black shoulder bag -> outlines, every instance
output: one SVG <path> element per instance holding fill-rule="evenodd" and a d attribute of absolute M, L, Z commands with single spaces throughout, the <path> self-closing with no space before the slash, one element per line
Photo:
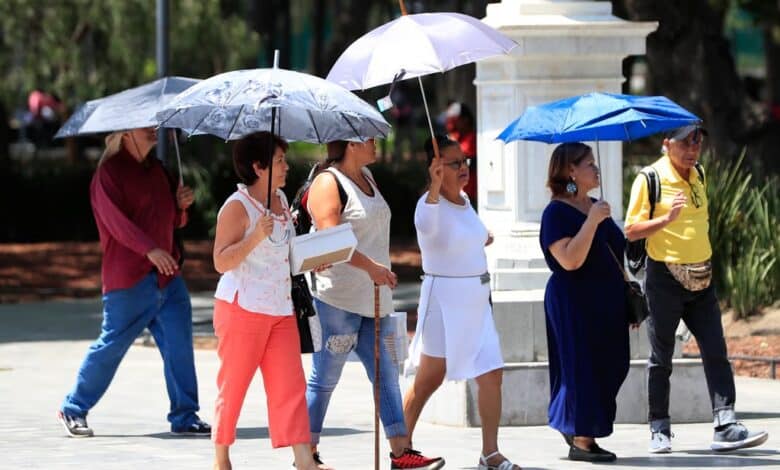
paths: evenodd
<path fill-rule="evenodd" d="M 624 288 L 626 316 L 629 324 L 632 325 L 634 324 L 639 325 L 646 319 L 649 314 L 649 308 L 646 297 L 639 283 L 630 279 L 624 268 L 609 245 L 607 246 L 618 267 L 623 275 L 625 287 Z"/>

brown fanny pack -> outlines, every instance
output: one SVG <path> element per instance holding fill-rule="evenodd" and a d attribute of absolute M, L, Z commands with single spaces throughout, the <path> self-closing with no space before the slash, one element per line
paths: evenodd
<path fill-rule="evenodd" d="M 710 286 L 712 278 L 712 265 L 710 260 L 702 262 L 686 264 L 670 263 L 665 263 L 669 271 L 676 280 L 686 289 L 694 292 L 703 290 Z"/>

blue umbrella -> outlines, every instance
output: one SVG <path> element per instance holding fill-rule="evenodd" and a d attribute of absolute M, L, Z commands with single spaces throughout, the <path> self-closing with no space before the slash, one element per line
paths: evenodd
<path fill-rule="evenodd" d="M 590 93 L 527 108 L 525 112 L 502 131 L 497 138 L 507 143 L 518 140 L 526 140 L 550 143 L 563 143 L 589 141 L 595 141 L 600 166 L 598 141 L 623 141 L 634 140 L 654 134 L 701 122 L 700 118 L 663 96 L 639 96 L 603 93 Z M 603 198 L 603 186 L 600 194 Z"/>
<path fill-rule="evenodd" d="M 554 143 L 589 141 L 623 141 L 634 140 L 661 132 L 701 122 L 700 118 L 663 96 L 639 96 L 603 93 L 591 93 L 531 107 L 502 131 L 498 138 L 506 143 L 518 140 L 527 140 Z"/>

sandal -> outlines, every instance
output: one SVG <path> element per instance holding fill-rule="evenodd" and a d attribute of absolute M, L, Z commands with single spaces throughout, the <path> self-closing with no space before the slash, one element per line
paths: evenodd
<path fill-rule="evenodd" d="M 514 464 L 506 458 L 498 465 L 491 465 L 487 463 L 489 459 L 495 456 L 500 455 L 500 451 L 496 451 L 486 456 L 480 454 L 480 461 L 478 466 L 478 470 L 521 470 L 520 466 Z"/>

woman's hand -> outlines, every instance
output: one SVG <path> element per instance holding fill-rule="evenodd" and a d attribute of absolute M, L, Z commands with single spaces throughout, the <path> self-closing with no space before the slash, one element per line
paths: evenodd
<path fill-rule="evenodd" d="M 329 269 L 334 265 L 330 264 L 325 264 L 318 266 L 315 268 L 313 270 L 314 273 L 319 273 L 325 270 Z"/>
<path fill-rule="evenodd" d="M 485 246 L 487 246 L 491 245 L 494 241 L 494 236 L 492 232 L 490 231 L 488 231 L 488 236 L 486 241 Z"/>
<path fill-rule="evenodd" d="M 381 286 L 384 285 L 388 285 L 392 289 L 396 288 L 397 282 L 397 278 L 396 274 L 384 266 L 379 264 L 375 263 L 373 267 L 367 271 L 374 284 Z"/>
<path fill-rule="evenodd" d="M 431 181 L 431 187 L 440 188 L 442 183 L 443 177 L 443 163 L 441 157 L 435 157 L 432 162 L 428 170 Z"/>
<path fill-rule="evenodd" d="M 177 205 L 180 210 L 186 210 L 193 204 L 194 200 L 194 193 L 192 189 L 186 186 L 182 186 L 180 185 L 177 189 L 176 195 Z"/>
<path fill-rule="evenodd" d="M 592 221 L 596 225 L 600 224 L 603 220 L 611 216 L 611 209 L 608 203 L 604 200 L 601 200 L 594 202 L 590 209 L 587 216 L 588 220 Z"/>
<path fill-rule="evenodd" d="M 263 241 L 273 233 L 274 226 L 274 222 L 273 218 L 269 215 L 264 215 L 259 218 L 255 227 L 251 235 L 258 243 Z"/>
<path fill-rule="evenodd" d="M 174 258 L 167 252 L 159 248 L 154 248 L 146 254 L 147 259 L 154 265 L 159 273 L 164 275 L 171 276 L 175 273 L 178 268 L 178 266 Z"/>

